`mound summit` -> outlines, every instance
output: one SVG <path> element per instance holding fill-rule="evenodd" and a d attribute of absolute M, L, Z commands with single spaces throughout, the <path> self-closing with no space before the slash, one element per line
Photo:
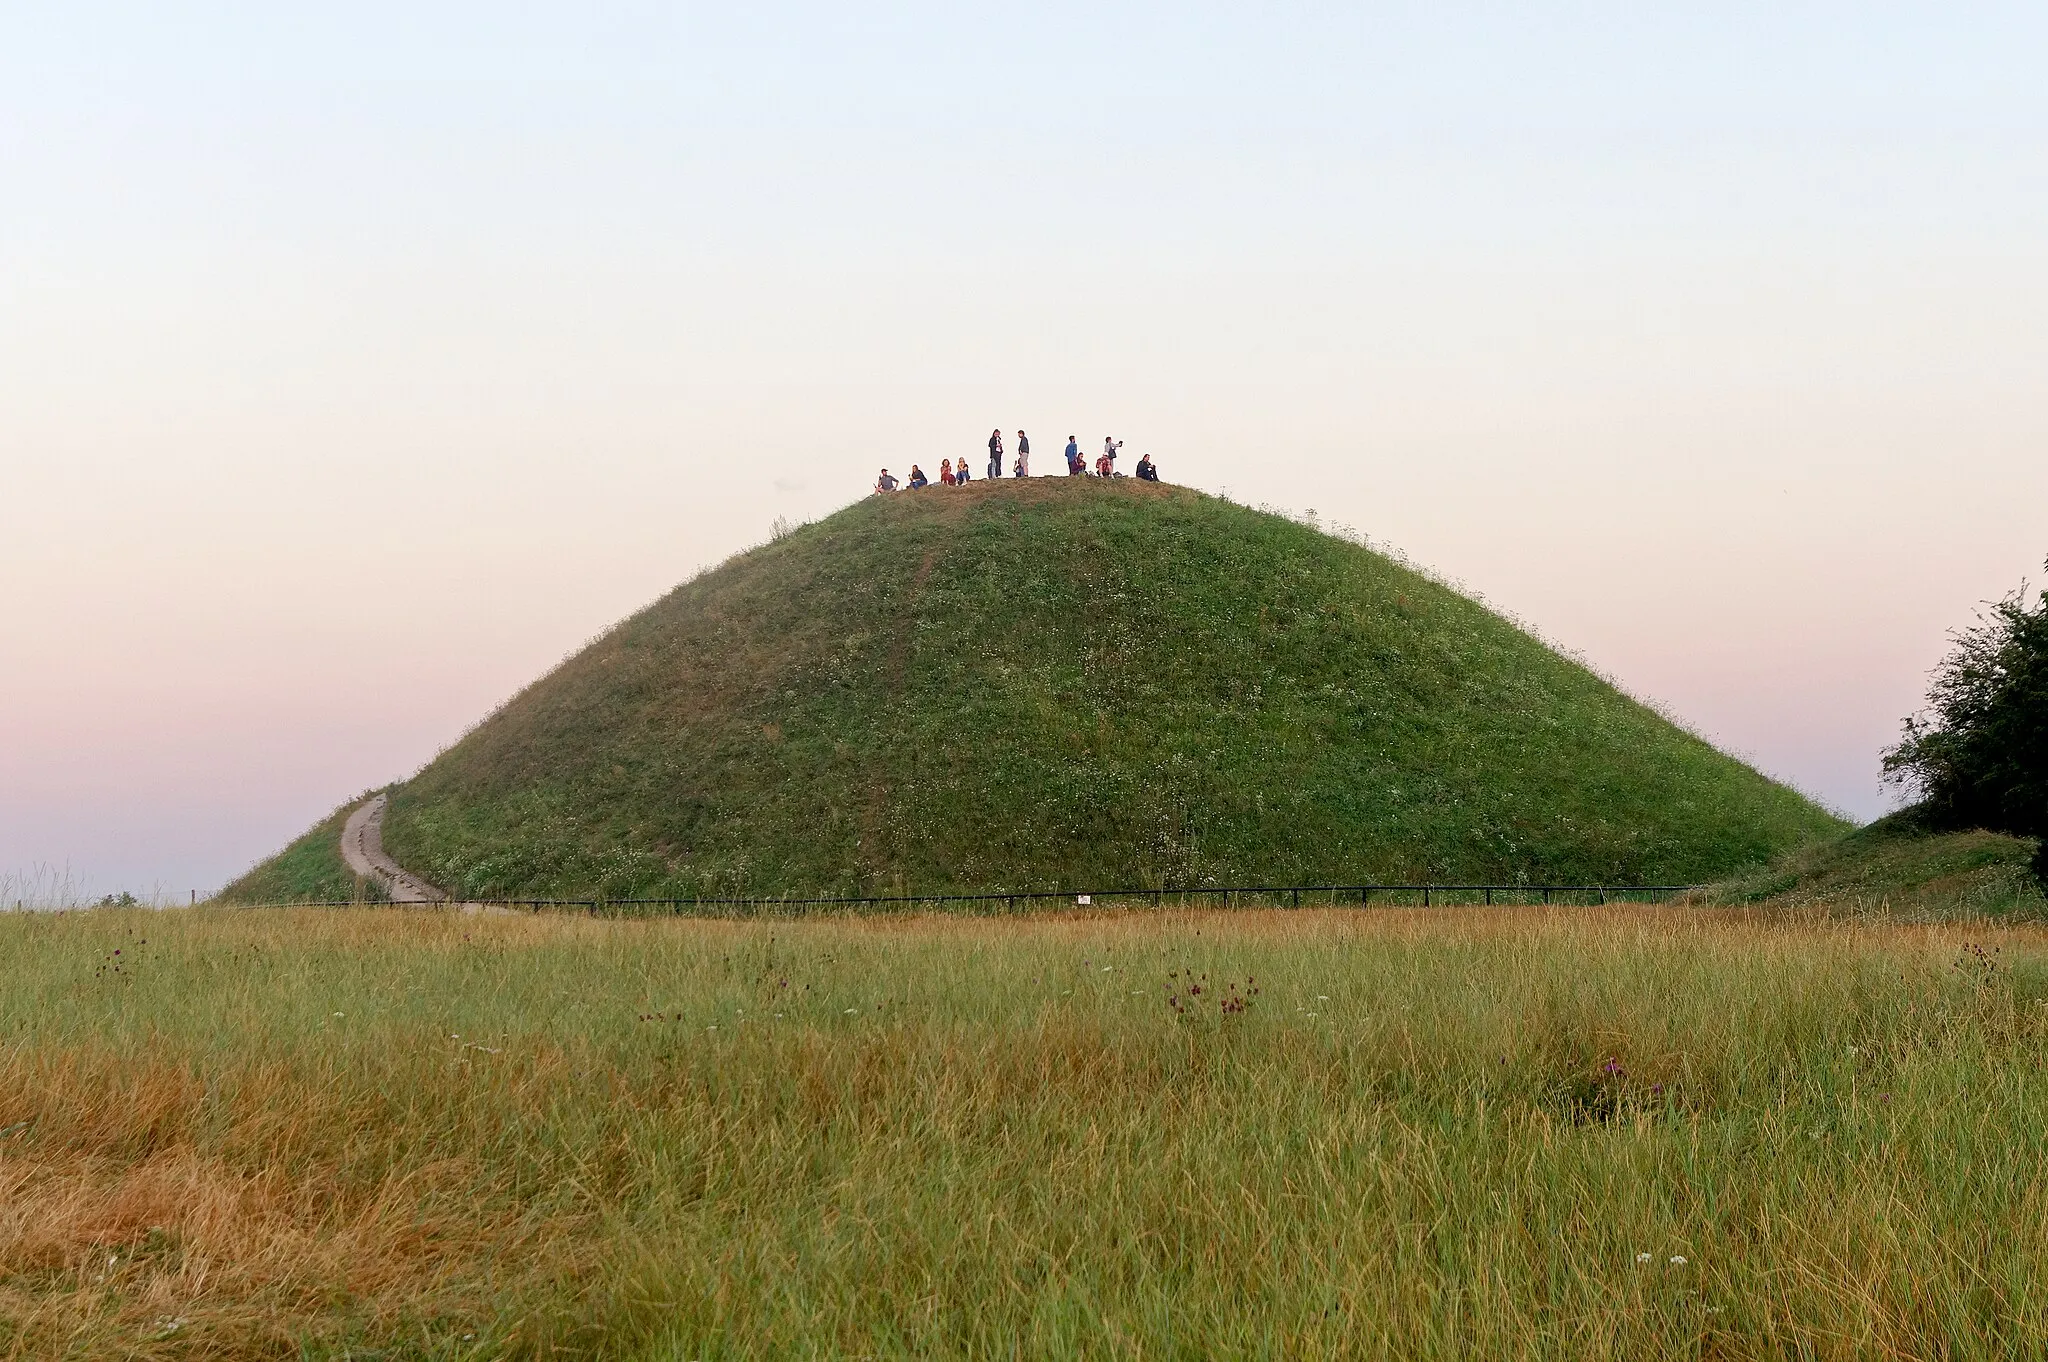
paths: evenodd
<path fill-rule="evenodd" d="M 1845 826 L 1809 801 L 1691 735 L 1475 602 L 1364 547 L 1182 487 L 1043 478 L 871 497 L 683 584 L 526 689 L 392 794 L 384 844 L 407 867 L 463 896 L 782 894 L 1422 881 L 1695 882 L 1758 863 Z M 268 866 L 332 840 L 331 820 Z M 228 894 L 246 898 L 269 883 L 261 866 Z"/>

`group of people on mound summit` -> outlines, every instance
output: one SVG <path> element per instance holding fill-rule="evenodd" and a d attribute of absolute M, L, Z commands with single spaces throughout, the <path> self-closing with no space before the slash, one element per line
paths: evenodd
<path fill-rule="evenodd" d="M 912 490 L 928 486 L 930 481 L 918 465 L 913 463 L 906 483 L 900 483 L 886 468 L 882 469 L 875 487 L 877 493 L 893 492 L 903 485 Z M 1125 476 L 1114 469 L 1123 442 L 1106 436 L 1103 452 L 1095 461 L 1094 476 L 1108 478 Z M 938 483 L 945 486 L 965 485 L 973 480 L 968 460 L 962 457 L 956 467 L 952 459 L 942 460 Z M 996 428 L 988 439 L 987 477 L 994 480 L 1003 476 L 1004 441 L 1002 429 Z M 1026 431 L 1016 431 L 1015 453 L 1010 476 L 1018 478 L 1030 477 L 1030 445 Z M 1069 476 L 1086 476 L 1090 471 L 1074 436 L 1070 435 L 1065 451 Z M 1158 472 L 1149 455 L 1143 455 L 1135 467 L 1135 476 L 1141 480 L 1158 482 Z"/>

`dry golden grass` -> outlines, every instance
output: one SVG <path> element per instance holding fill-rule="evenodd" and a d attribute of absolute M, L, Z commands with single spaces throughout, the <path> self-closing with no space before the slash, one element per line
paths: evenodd
<path fill-rule="evenodd" d="M 1736 909 L 1604 909 L 1132 914 L 1005 921 L 930 918 L 731 924 L 361 910 L 70 914 L 0 919 L 0 1357 L 1036 1355 L 1988 1357 L 2040 1352 L 2048 1334 L 2035 1282 L 2048 1242 L 2040 1169 L 2048 1107 L 2048 937 L 2034 927 L 1843 925 Z"/>

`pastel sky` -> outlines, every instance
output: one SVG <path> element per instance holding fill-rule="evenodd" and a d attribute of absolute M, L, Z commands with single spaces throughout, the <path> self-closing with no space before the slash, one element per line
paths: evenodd
<path fill-rule="evenodd" d="M 860 496 L 879 468 L 974 452 L 992 426 L 1031 431 L 1043 465 L 1069 432 L 1153 453 L 1168 479 L 1353 525 L 1467 585 L 1722 744 L 1859 818 L 1887 808 L 1877 763 L 1953 629 L 2048 558 L 2048 10 L 2039 5 L 1662 4 L 519 4 L 86 4 L 0 7 L 0 878 L 183 897 L 219 885 L 361 789 L 406 775 L 560 656 L 707 563 Z"/>

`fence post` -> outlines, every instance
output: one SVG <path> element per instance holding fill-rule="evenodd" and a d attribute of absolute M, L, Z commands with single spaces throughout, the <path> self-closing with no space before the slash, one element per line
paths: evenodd
<path fill-rule="evenodd" d="M 1431 903 L 1431 890 L 1429 886 L 1425 885 L 1423 890 L 1424 894 L 1424 906 L 1429 907 Z"/>

